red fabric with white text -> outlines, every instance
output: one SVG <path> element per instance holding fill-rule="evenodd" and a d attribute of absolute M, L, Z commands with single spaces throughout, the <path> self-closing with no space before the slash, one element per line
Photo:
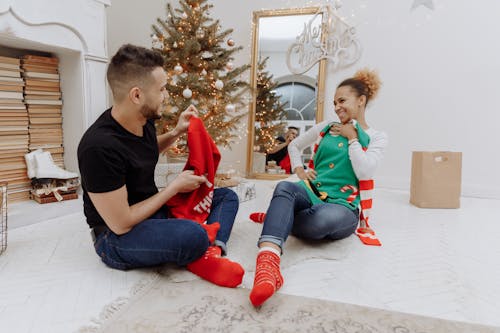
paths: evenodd
<path fill-rule="evenodd" d="M 176 218 L 186 218 L 197 222 L 201 224 L 205 222 L 210 212 L 214 188 L 214 180 L 217 168 L 221 158 L 220 152 L 212 139 L 206 130 L 201 119 L 197 117 L 191 117 L 187 135 L 188 139 L 189 156 L 183 170 L 194 170 L 194 175 L 205 175 L 208 181 L 208 184 L 203 184 L 197 189 L 191 192 L 185 193 L 179 193 L 167 201 L 166 205 L 169 209 L 170 215 Z"/>

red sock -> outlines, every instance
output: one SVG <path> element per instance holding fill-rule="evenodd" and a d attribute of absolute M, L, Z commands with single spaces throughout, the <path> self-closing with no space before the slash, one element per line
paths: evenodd
<path fill-rule="evenodd" d="M 263 223 L 264 220 L 266 216 L 266 213 L 260 212 L 254 212 L 256 213 L 251 213 L 249 217 L 251 220 L 257 223 Z"/>
<path fill-rule="evenodd" d="M 233 262 L 226 258 L 221 258 L 221 249 L 216 246 L 210 246 L 204 255 L 195 261 L 187 265 L 188 270 L 202 278 L 220 286 L 233 288 L 241 284 L 244 273 L 244 270 L 241 265 L 236 262 Z"/>
<path fill-rule="evenodd" d="M 269 298 L 283 285 L 283 278 L 280 272 L 280 257 L 276 254 L 270 251 L 263 251 L 258 254 L 256 262 L 256 270 L 254 282 L 254 285 L 250 294 L 250 300 L 254 306 L 259 306 L 265 302 Z"/>
<path fill-rule="evenodd" d="M 210 244 L 211 244 L 215 241 L 216 235 L 219 229 L 220 229 L 220 224 L 217 222 L 215 222 L 211 224 L 205 224 L 207 223 L 201 224 L 203 230 L 204 228 L 207 233 L 207 235 L 209 239 Z"/>

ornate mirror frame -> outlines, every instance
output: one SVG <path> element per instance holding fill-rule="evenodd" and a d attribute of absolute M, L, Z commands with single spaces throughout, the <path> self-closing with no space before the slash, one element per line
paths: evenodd
<path fill-rule="evenodd" d="M 297 15 L 312 15 L 316 14 L 320 11 L 320 7 L 309 7 L 305 8 L 295 8 L 257 11 L 253 12 L 252 31 L 252 44 L 251 75 L 250 82 L 252 94 L 249 112 L 248 121 L 248 134 L 247 157 L 246 173 L 248 178 L 265 179 L 282 179 L 290 176 L 290 174 L 275 174 L 261 173 L 253 171 L 254 157 L 255 124 L 257 89 L 257 74 L 259 51 L 259 19 L 267 17 L 292 16 Z M 323 59 L 318 62 L 318 77 L 316 99 L 315 123 L 320 123 L 323 119 L 324 95 L 325 83 L 326 59 Z M 326 21 L 325 13 L 322 13 L 322 23 Z M 323 33 L 320 38 L 323 42 L 327 36 Z"/>

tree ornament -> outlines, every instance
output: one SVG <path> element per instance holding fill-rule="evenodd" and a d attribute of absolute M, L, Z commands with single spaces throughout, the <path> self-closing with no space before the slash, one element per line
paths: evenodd
<path fill-rule="evenodd" d="M 179 43 L 179 47 L 181 48 L 185 47 L 183 46 L 185 45 L 183 41 L 180 41 Z"/>
<path fill-rule="evenodd" d="M 174 47 L 172 48 L 177 48 L 178 46 L 177 42 L 174 42 L 172 46 Z"/>
<path fill-rule="evenodd" d="M 231 113 L 235 111 L 235 105 L 233 104 L 227 104 L 225 107 L 226 112 L 227 112 Z"/>
<path fill-rule="evenodd" d="M 227 41 L 227 45 L 232 47 L 233 45 L 234 47 L 235 43 L 233 39 L 228 39 Z"/>
<path fill-rule="evenodd" d="M 162 46 L 160 40 L 156 34 L 154 34 L 151 36 L 152 48 L 160 48 Z"/>
<path fill-rule="evenodd" d="M 189 18 L 188 17 L 188 16 L 184 11 L 182 14 L 182 18 L 185 19 Z"/>
<path fill-rule="evenodd" d="M 183 73 L 183 69 L 181 65 L 180 67 L 180 64 L 177 64 L 174 68 L 174 72 L 178 75 L 182 74 Z"/>
<path fill-rule="evenodd" d="M 201 57 L 204 59 L 208 59 L 213 57 L 213 53 L 209 51 L 204 51 L 201 53 Z"/>
<path fill-rule="evenodd" d="M 231 62 L 228 62 L 225 66 L 225 68 L 229 71 L 233 70 L 234 66 L 235 65 Z"/>
<path fill-rule="evenodd" d="M 205 37 L 205 33 L 203 29 L 200 27 L 201 28 L 197 29 L 196 33 L 196 37 L 199 39 L 201 39 Z"/>
<path fill-rule="evenodd" d="M 203 76 L 206 76 L 207 75 L 207 71 L 204 69 L 199 73 Z"/>
<path fill-rule="evenodd" d="M 187 99 L 188 99 L 192 97 L 192 92 L 189 88 L 188 86 L 187 88 L 183 90 L 183 96 Z"/>
<path fill-rule="evenodd" d="M 215 84 L 215 88 L 219 90 L 222 90 L 224 86 L 224 84 L 221 80 L 217 79 L 219 80 L 216 80 Z"/>

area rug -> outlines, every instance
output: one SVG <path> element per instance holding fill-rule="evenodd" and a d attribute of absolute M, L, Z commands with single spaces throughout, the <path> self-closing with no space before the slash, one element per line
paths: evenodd
<path fill-rule="evenodd" d="M 191 333 L 202 332 L 248 332 L 252 333 L 304 332 L 369 333 L 425 333 L 429 332 L 450 333 L 464 332 L 471 333 L 480 333 L 499 332 L 499 329 L 489 327 L 395 312 L 348 304 L 281 294 L 277 294 L 261 307 L 256 309 L 250 303 L 248 299 L 249 290 L 241 288 L 231 289 L 218 287 L 202 280 L 183 282 L 174 282 L 169 275 L 159 276 L 154 282 L 131 298 L 129 302 L 107 309 L 107 317 L 102 317 L 99 326 L 81 328 L 80 333 L 96 332 L 109 333 L 148 333 L 181 332 Z"/>

